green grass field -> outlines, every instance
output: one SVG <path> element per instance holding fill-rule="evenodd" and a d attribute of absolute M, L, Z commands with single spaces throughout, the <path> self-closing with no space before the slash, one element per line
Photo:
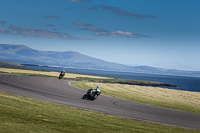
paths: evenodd
<path fill-rule="evenodd" d="M 0 129 L 1 133 L 18 132 L 16 133 L 29 132 L 49 132 L 53 133 L 60 132 L 79 132 L 83 133 L 96 132 L 127 133 L 139 132 L 140 133 L 147 132 L 153 133 L 157 132 L 170 133 L 178 132 L 183 133 L 187 133 L 191 132 L 195 133 L 200 132 L 199 130 L 186 129 L 177 127 L 163 125 L 147 122 L 140 121 L 114 116 L 107 115 L 99 113 L 78 109 L 69 107 L 36 100 L 24 97 L 12 95 L 6 93 L 0 92 Z"/>

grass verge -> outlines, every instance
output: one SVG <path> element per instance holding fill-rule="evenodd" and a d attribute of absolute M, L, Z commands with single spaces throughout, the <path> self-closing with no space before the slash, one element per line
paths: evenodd
<path fill-rule="evenodd" d="M 70 73 L 66 73 L 64 79 L 80 81 L 98 82 L 99 83 L 115 83 L 126 84 L 135 85 L 152 86 L 156 86 L 173 87 L 177 87 L 175 86 L 159 82 L 152 81 L 148 81 L 134 80 L 122 79 L 107 77 L 94 76 L 90 75 L 78 74 Z M 42 77 L 51 78 L 58 78 L 59 72 L 52 71 L 48 71 L 30 70 L 22 69 L 4 68 L 0 68 L 0 73 L 19 74 L 17 75 L 32 76 Z"/>
<path fill-rule="evenodd" d="M 87 90 L 90 88 L 93 88 L 100 84 L 102 94 L 123 99 L 151 105 L 158 106 L 166 108 L 178 110 L 188 112 L 199 114 L 200 114 L 200 93 L 198 92 L 193 92 L 185 91 L 170 89 L 155 87 L 150 87 L 133 85 L 117 84 L 104 83 L 86 82 L 72 82 L 71 84 L 74 86 Z"/>
<path fill-rule="evenodd" d="M 51 77 L 58 78 L 58 77 L 60 73 L 61 72 L 49 71 L 45 71 L 31 70 L 21 69 L 5 68 L 0 68 L 0 73 L 18 74 L 21 75 L 37 76 L 42 76 Z M 77 74 L 69 73 L 64 74 L 67 75 L 64 77 L 67 77 L 69 79 L 84 78 L 88 78 L 101 79 L 112 79 L 107 77 L 94 76 L 90 75 Z"/>
<path fill-rule="evenodd" d="M 187 133 L 189 132 L 194 133 L 200 132 L 199 130 L 195 130 L 176 127 L 157 124 L 148 122 L 144 122 L 130 119 L 102 114 L 64 106 L 36 100 L 24 97 L 18 96 L 13 95 L 2 92 L 0 92 L 0 128 L 2 133 L 5 132 L 55 132 L 53 133 L 60 132 L 80 132 L 84 133 L 89 132 L 118 132 L 116 133 L 123 132 L 129 133 L 136 132 L 153 132 L 151 133 L 160 132 L 172 133 L 176 132 Z"/>

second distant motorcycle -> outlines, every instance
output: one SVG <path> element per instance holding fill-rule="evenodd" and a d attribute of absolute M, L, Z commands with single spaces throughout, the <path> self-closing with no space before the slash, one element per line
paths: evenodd
<path fill-rule="evenodd" d="M 65 70 L 62 70 L 60 73 L 59 77 L 58 78 L 58 79 L 62 79 L 65 75 Z"/>

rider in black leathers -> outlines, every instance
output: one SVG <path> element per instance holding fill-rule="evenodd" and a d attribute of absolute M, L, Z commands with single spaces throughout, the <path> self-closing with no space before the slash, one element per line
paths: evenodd
<path fill-rule="evenodd" d="M 88 99 L 89 94 L 90 96 L 91 91 L 94 91 L 94 94 L 98 96 L 96 98 L 101 94 L 100 87 L 98 85 L 95 89 L 93 88 L 89 89 L 87 92 L 86 96 Z"/>
<path fill-rule="evenodd" d="M 59 79 L 60 79 L 64 77 L 65 75 L 65 70 L 63 70 L 60 72 Z"/>

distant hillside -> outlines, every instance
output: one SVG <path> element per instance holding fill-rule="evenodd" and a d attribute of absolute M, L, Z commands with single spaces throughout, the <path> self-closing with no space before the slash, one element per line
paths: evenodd
<path fill-rule="evenodd" d="M 167 69 L 163 69 L 146 66 L 139 66 L 133 67 L 120 64 L 111 62 L 109 62 L 98 59 L 72 51 L 57 52 L 55 51 L 39 51 L 28 47 L 23 45 L 18 45 L 0 44 L 0 61 L 9 62 L 16 62 L 22 64 L 32 64 L 50 66 L 48 65 L 59 66 L 68 67 L 82 69 L 104 70 L 109 71 L 114 71 L 129 72 L 140 73 L 155 74 L 170 75 L 191 76 L 196 77 L 200 77 L 200 72 L 190 71 L 184 71 Z"/>
<path fill-rule="evenodd" d="M 16 62 L 22 64 L 28 64 L 47 65 L 52 65 L 68 67 L 85 69 L 89 69 L 108 70 L 116 70 L 127 69 L 127 66 L 115 63 L 108 62 L 98 59 L 81 54 L 77 52 L 69 51 L 62 52 L 50 51 L 41 51 L 35 50 L 23 45 L 16 45 L 0 44 L 0 59 L 1 61 L 10 62 Z"/>

